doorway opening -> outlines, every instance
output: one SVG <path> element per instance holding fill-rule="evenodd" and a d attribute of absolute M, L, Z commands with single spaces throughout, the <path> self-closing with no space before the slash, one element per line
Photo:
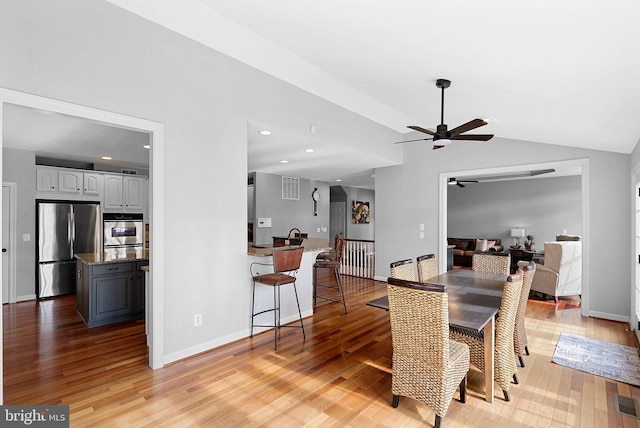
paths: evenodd
<path fill-rule="evenodd" d="M 11 90 L 0 88 L 0 129 L 3 129 L 3 111 L 7 105 L 12 105 L 30 108 L 75 117 L 122 128 L 136 130 L 149 133 L 151 143 L 149 169 L 149 207 L 151 228 L 150 245 L 150 278 L 148 303 L 150 307 L 146 321 L 149 329 L 149 366 L 154 369 L 161 368 L 163 364 L 163 329 L 164 321 L 162 312 L 164 283 L 163 242 L 164 218 L 164 198 L 162 193 L 164 178 L 164 124 L 66 102 L 55 100 Z M 0 157 L 4 146 L 3 135 L 0 134 Z M 0 389 L 0 403 L 2 398 Z M 0 162 L 0 174 L 2 166 Z"/>
<path fill-rule="evenodd" d="M 581 180 L 582 228 L 583 234 L 582 238 L 583 247 L 581 312 L 583 316 L 589 316 L 589 218 L 588 214 L 589 198 L 589 159 L 577 159 L 573 160 L 533 164 L 529 164 L 501 167 L 440 173 L 439 190 L 439 255 L 440 271 L 446 271 L 447 251 L 448 209 L 448 184 L 451 178 L 462 179 L 482 175 L 493 175 L 513 173 L 520 173 L 533 170 L 546 169 L 579 168 Z"/>

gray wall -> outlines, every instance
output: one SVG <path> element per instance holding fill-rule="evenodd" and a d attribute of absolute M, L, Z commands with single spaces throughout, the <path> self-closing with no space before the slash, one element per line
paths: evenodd
<path fill-rule="evenodd" d="M 35 153 L 28 151 L 9 149 L 3 149 L 3 165 L 2 182 L 16 182 L 17 200 L 16 251 L 16 297 L 18 301 L 31 299 L 35 297 L 36 292 L 35 279 L 36 254 L 35 205 L 36 173 L 35 168 Z M 25 242 L 22 238 L 25 233 L 31 235 L 31 240 Z"/>
<path fill-rule="evenodd" d="M 467 184 L 465 188 L 454 186 L 448 186 L 448 237 L 469 238 L 500 238 L 505 248 L 516 241 L 510 237 L 510 229 L 517 227 L 524 228 L 527 235 L 533 235 L 535 243 L 534 248 L 543 249 L 545 241 L 554 241 L 556 235 L 566 229 L 569 234 L 582 235 L 581 184 L 579 175 L 569 177 L 545 178 L 541 177 L 533 179 Z M 524 245 L 522 238 L 519 244 Z"/>
<path fill-rule="evenodd" d="M 286 237 L 292 228 L 297 228 L 303 233 L 308 233 L 308 237 L 329 239 L 329 184 L 300 178 L 300 200 L 282 200 L 282 176 L 273 174 L 255 173 L 255 182 L 256 216 L 254 222 L 254 240 L 256 245 L 273 243 L 272 236 Z M 313 216 L 313 202 L 311 195 L 314 188 L 317 188 L 321 196 L 318 202 L 318 216 Z M 268 228 L 258 227 L 258 219 L 262 218 L 272 218 L 272 227 Z M 322 231 L 323 226 L 327 231 Z M 317 228 L 321 228 L 320 233 Z"/>
<path fill-rule="evenodd" d="M 375 230 L 376 208 L 375 191 L 366 189 L 342 186 L 347 195 L 346 207 L 347 221 L 347 228 L 346 237 L 350 239 L 375 240 Z M 352 224 L 351 219 L 352 201 L 360 201 L 369 202 L 370 212 L 370 223 L 366 224 Z"/>
<path fill-rule="evenodd" d="M 624 256 L 624 252 L 613 250 L 612 245 L 620 249 L 631 248 L 630 155 L 499 138 L 498 136 L 486 143 L 456 142 L 444 149 L 433 151 L 429 144 L 405 144 L 405 165 L 376 169 L 376 277 L 388 277 L 390 262 L 405 258 L 413 258 L 420 254 L 432 252 L 438 255 L 439 223 L 439 174 L 504 166 L 588 158 L 590 184 L 588 214 L 590 220 L 589 243 L 590 301 L 592 314 L 604 317 L 619 318 L 628 317 L 630 313 L 629 297 L 631 292 L 630 258 Z M 419 223 L 426 224 L 425 239 L 419 239 Z"/>

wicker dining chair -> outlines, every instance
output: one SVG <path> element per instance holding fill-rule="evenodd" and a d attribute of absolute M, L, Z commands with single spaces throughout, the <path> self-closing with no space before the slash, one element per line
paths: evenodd
<path fill-rule="evenodd" d="M 414 281 L 416 280 L 413 261 L 412 259 L 407 259 L 390 263 L 390 276 L 394 278 L 407 280 L 410 281 Z"/>
<path fill-rule="evenodd" d="M 509 253 L 505 253 L 478 252 L 473 254 L 472 259 L 472 270 L 475 271 L 491 273 L 501 273 L 507 275 L 511 274 L 510 273 L 511 258 Z"/>
<path fill-rule="evenodd" d="M 466 344 L 449 339 L 448 295 L 442 286 L 431 286 L 416 284 L 410 284 L 406 286 L 396 285 L 388 285 L 389 308 L 393 347 L 392 404 L 394 408 L 398 406 L 400 396 L 410 397 L 433 409 L 435 413 L 435 427 L 439 427 L 441 420 L 446 414 L 458 386 L 460 387 L 460 402 L 465 403 L 466 387 L 466 376 L 470 365 L 469 348 Z"/>
<path fill-rule="evenodd" d="M 516 384 L 518 383 L 516 361 L 513 343 L 515 319 L 523 281 L 523 273 L 519 271 L 515 274 L 509 276 L 505 284 L 496 323 L 494 351 L 495 359 L 495 379 L 503 391 L 505 401 L 511 401 L 508 393 L 511 380 Z M 483 372 L 485 366 L 484 351 L 484 331 L 480 333 L 459 328 L 450 327 L 450 338 L 465 343 L 469 346 L 471 363 Z"/>
<path fill-rule="evenodd" d="M 418 275 L 418 280 L 421 282 L 425 282 L 427 279 L 432 278 L 438 275 L 438 269 L 437 260 L 434 254 L 426 254 L 428 255 L 423 255 L 416 258 Z"/>
<path fill-rule="evenodd" d="M 536 264 L 531 261 L 518 261 L 518 268 L 523 270 L 523 283 L 516 315 L 516 320 L 514 330 L 514 349 L 520 363 L 521 367 L 525 367 L 523 356 L 524 354 L 529 355 L 527 333 L 526 335 L 525 320 L 526 308 L 531 286 L 536 270 Z"/>

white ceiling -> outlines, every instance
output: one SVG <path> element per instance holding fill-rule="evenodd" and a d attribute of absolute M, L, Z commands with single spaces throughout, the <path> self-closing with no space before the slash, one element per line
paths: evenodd
<path fill-rule="evenodd" d="M 125 129 L 84 119 L 5 103 L 3 110 L 3 147 L 32 151 L 39 157 L 69 160 L 93 164 L 98 163 L 115 165 L 125 167 L 138 167 L 149 168 L 149 150 L 142 146 L 150 144 L 148 133 Z M 109 156 L 113 160 L 103 160 L 102 156 Z"/>
<path fill-rule="evenodd" d="M 435 87 L 436 78 L 450 78 L 452 85 L 445 93 L 445 121 L 451 128 L 477 117 L 492 119 L 490 124 L 476 131 L 506 138 L 626 153 L 630 153 L 640 138 L 640 29 L 640 3 L 629 0 L 581 1 L 542 0 L 533 2 L 452 0 L 442 1 L 416 0 L 327 0 L 320 2 L 285 0 L 108 0 L 113 3 L 401 133 L 407 132 L 407 124 L 435 128 L 440 119 L 440 90 Z M 249 132 L 249 170 L 278 173 L 292 167 L 278 162 L 290 157 L 295 139 L 285 131 L 270 135 L 271 157 L 267 163 L 255 149 L 265 143 L 256 132 Z M 344 176 L 343 184 L 370 187 L 372 183 L 351 184 L 350 177 L 366 182 L 376 165 L 375 155 L 337 169 L 339 154 L 331 153 L 318 161 L 305 178 Z M 349 166 L 356 176 L 348 177 Z"/>

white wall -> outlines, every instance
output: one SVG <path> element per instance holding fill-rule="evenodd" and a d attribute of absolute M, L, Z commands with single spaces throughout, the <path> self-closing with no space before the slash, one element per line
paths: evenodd
<path fill-rule="evenodd" d="M 630 182 L 629 155 L 505 139 L 497 137 L 487 143 L 457 141 L 443 150 L 432 151 L 429 144 L 414 143 L 405 145 L 405 162 L 403 166 L 376 169 L 376 194 L 377 206 L 376 229 L 376 277 L 388 277 L 389 262 L 430 252 L 438 254 L 439 196 L 439 173 L 450 172 L 574 159 L 588 158 L 590 163 L 590 187 L 588 216 L 590 223 L 589 236 L 590 262 L 589 271 L 591 313 L 619 319 L 629 316 L 630 274 L 630 258 L 624 255 L 631 242 L 630 220 Z M 426 223 L 425 239 L 419 239 L 418 223 Z"/>
<path fill-rule="evenodd" d="M 0 16 L 0 87 L 155 121 L 165 125 L 164 180 L 164 229 L 153 231 L 163 236 L 164 247 L 153 247 L 151 251 L 162 251 L 164 262 L 164 355 L 169 357 L 198 351 L 201 344 L 217 343 L 247 332 L 249 323 L 250 283 L 246 278 L 247 250 L 246 245 L 247 121 L 253 120 L 286 129 L 308 129 L 308 123 L 318 124 L 330 134 L 362 146 L 397 140 L 399 134 L 271 77 L 112 5 L 98 0 L 10 0 L 4 2 Z M 193 328 L 194 313 L 203 313 L 203 327 Z"/>
<path fill-rule="evenodd" d="M 510 230 L 515 227 L 524 228 L 527 235 L 533 235 L 535 243 L 534 248 L 544 249 L 544 242 L 555 240 L 555 236 L 566 229 L 569 234 L 582 235 L 581 185 L 579 176 L 546 178 L 542 176 L 534 179 L 466 184 L 465 188 L 454 186 L 448 186 L 448 237 L 467 238 L 496 238 L 501 239 L 505 249 L 516 241 L 510 235 Z M 524 238 L 519 241 L 523 246 Z"/>

